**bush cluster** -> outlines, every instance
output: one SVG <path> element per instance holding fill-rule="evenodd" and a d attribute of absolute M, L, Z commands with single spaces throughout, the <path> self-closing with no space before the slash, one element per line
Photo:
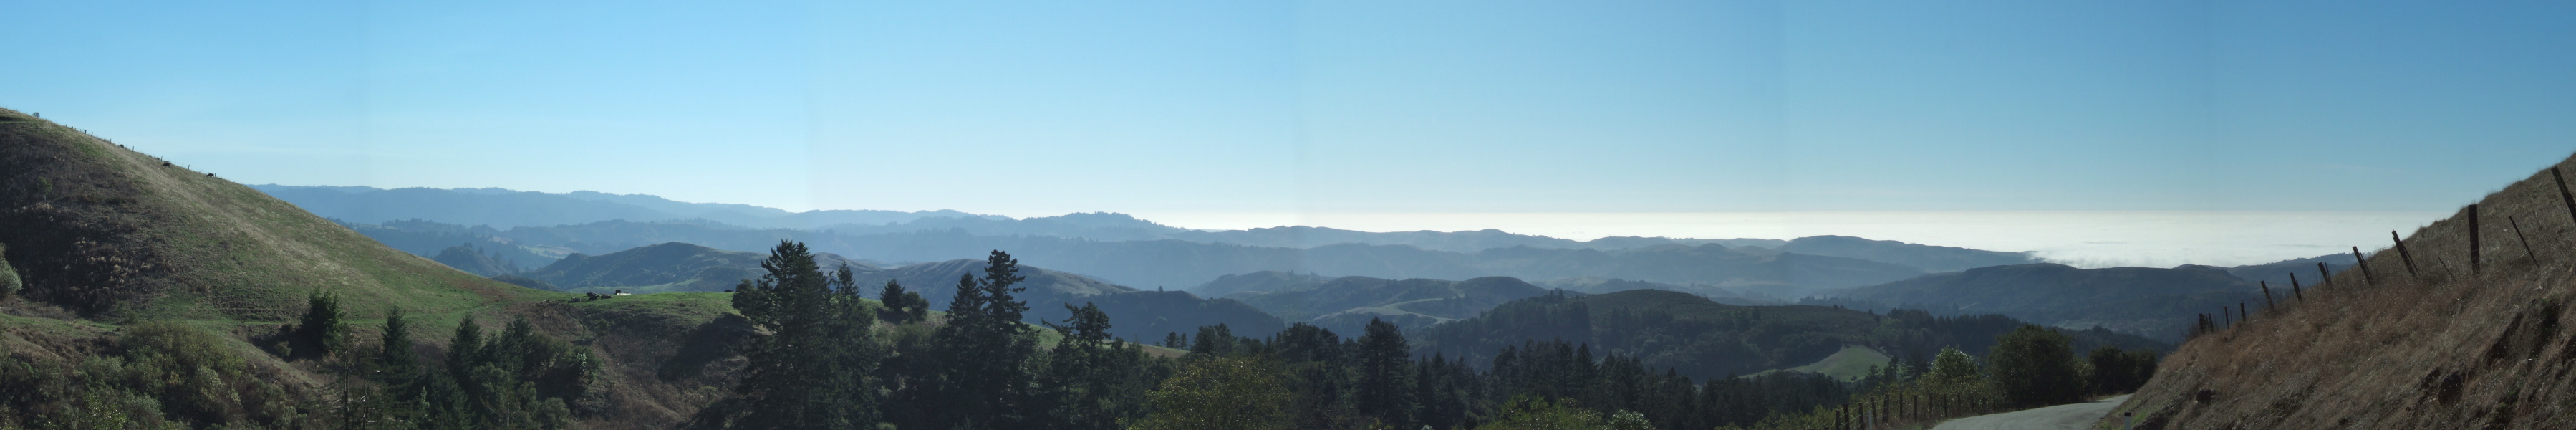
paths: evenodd
<path fill-rule="evenodd" d="M 142 429 L 223 428 L 293 428 L 310 424 L 319 410 L 307 394 L 276 385 L 258 373 L 223 338 L 179 323 L 152 321 L 125 326 L 109 352 L 70 363 L 28 355 L 15 355 L 0 344 L 0 378 L 0 420 L 0 428 L 55 429 L 129 428 Z"/>

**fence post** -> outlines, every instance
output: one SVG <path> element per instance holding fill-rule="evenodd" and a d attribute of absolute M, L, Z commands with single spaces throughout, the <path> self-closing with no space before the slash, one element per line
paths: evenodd
<path fill-rule="evenodd" d="M 2391 230 L 2392 240 L 2395 244 L 2395 248 L 2400 252 L 2402 261 L 2408 269 L 2411 278 L 2420 279 L 2420 274 L 2411 258 L 2411 254 L 2404 245 L 2402 239 L 2395 230 Z"/>
<path fill-rule="evenodd" d="M 2470 204 L 2465 208 L 2468 224 L 2467 228 L 2469 249 L 2468 255 L 2472 268 L 2473 275 L 2479 273 L 2482 269 L 2480 255 L 2481 249 L 2480 238 L 2478 204 Z"/>
<path fill-rule="evenodd" d="M 2554 166 L 2550 168 L 2553 180 L 2560 192 L 2562 200 L 2569 212 L 2572 221 L 2576 221 L 2576 195 L 2572 195 L 2558 167 Z"/>
<path fill-rule="evenodd" d="M 2250 321 L 2250 313 L 2247 312 L 2247 303 L 2243 302 L 2240 302 L 2237 321 Z"/>
<path fill-rule="evenodd" d="M 2367 264 L 2367 257 L 2359 251 L 2356 245 L 2351 248 L 2356 259 L 2356 263 L 2365 277 L 2366 284 L 2375 284 L 2375 275 L 2372 274 Z"/>
<path fill-rule="evenodd" d="M 2277 308 L 2273 301 L 2272 294 L 2268 287 L 2268 283 L 2264 281 L 2258 281 L 2258 285 L 2260 285 L 2267 305 L 2267 313 L 2277 313 Z"/>
<path fill-rule="evenodd" d="M 2533 259 L 2531 260 L 2537 263 L 2537 255 L 2529 243 L 2527 237 L 2520 228 L 2518 224 L 2518 220 L 2512 216 L 2508 216 L 2509 225 L 2515 232 L 2519 242 L 2526 250 L 2527 258 Z"/>

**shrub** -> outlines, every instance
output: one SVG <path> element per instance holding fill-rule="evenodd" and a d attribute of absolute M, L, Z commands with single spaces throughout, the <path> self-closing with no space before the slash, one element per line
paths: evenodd
<path fill-rule="evenodd" d="M 2115 347 L 2104 346 L 2088 353 L 2087 360 L 2094 370 L 2087 381 L 2087 387 L 2093 394 L 2115 394 L 2133 392 L 2142 386 L 2154 374 L 2156 357 L 2154 352 L 2149 350 L 2124 351 Z"/>
<path fill-rule="evenodd" d="M 6 245 L 0 245 L 0 299 L 5 299 L 13 295 L 22 287 L 23 283 L 13 268 L 6 261 Z"/>
<path fill-rule="evenodd" d="M 2084 387 L 2070 346 L 2071 337 L 2051 329 L 2034 325 L 2025 326 L 1999 337 L 1989 356 L 1994 380 L 2011 402 L 2031 406 L 2080 402 Z"/>
<path fill-rule="evenodd" d="M 1554 400 L 1525 397 L 1520 397 L 1512 400 L 1498 420 L 1476 428 L 1499 430 L 1650 430 L 1655 427 L 1640 413 L 1622 410 L 1606 415 L 1580 406 L 1572 399 Z"/>
<path fill-rule="evenodd" d="M 122 369 L 126 385 L 156 397 L 169 414 L 196 422 L 213 423 L 230 422 L 241 418 L 240 398 L 232 381 L 251 382 L 243 373 L 245 360 L 234 353 L 223 340 L 205 332 L 178 323 L 155 321 L 126 326 L 121 342 L 125 349 Z"/>
<path fill-rule="evenodd" d="M 1194 361 L 1148 395 L 1148 406 L 1155 411 L 1130 426 L 1130 430 L 1197 429 L 1284 429 L 1289 427 L 1289 417 L 1284 407 L 1291 397 L 1285 384 L 1292 378 L 1276 363 L 1255 357 L 1226 356 Z"/>
<path fill-rule="evenodd" d="M 1945 347 L 1937 354 L 1930 367 L 1928 376 L 1934 383 L 1949 385 L 1971 383 L 1981 378 L 1982 374 L 1972 358 L 1954 346 Z"/>

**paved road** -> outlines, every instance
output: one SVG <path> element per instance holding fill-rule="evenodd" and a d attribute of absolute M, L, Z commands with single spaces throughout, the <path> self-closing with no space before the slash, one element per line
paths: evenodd
<path fill-rule="evenodd" d="M 2063 430 L 2086 429 L 2126 400 L 2130 396 L 2124 395 L 2095 402 L 2073 404 L 1956 419 L 1939 424 L 1934 430 Z"/>

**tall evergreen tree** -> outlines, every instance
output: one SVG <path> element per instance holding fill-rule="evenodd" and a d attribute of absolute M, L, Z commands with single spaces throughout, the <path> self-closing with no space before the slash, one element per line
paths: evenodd
<path fill-rule="evenodd" d="M 480 325 L 474 316 L 468 314 L 458 325 L 451 338 L 446 364 L 451 375 L 463 375 L 469 373 L 470 369 L 479 359 L 483 342 Z"/>
<path fill-rule="evenodd" d="M 888 280 L 879 293 L 879 300 L 886 307 L 879 312 L 879 319 L 890 323 L 899 324 L 920 321 L 926 319 L 928 302 L 917 292 L 909 291 L 896 280 Z"/>
<path fill-rule="evenodd" d="M 732 304 L 763 333 L 747 341 L 745 374 L 733 396 L 705 409 L 691 422 L 694 428 L 835 429 L 873 426 L 880 420 L 875 388 L 866 377 L 884 356 L 870 329 L 876 314 L 862 302 L 850 270 L 846 266 L 829 276 L 822 271 L 804 244 L 783 241 L 761 265 L 768 273 L 756 281 L 739 283 Z"/>
<path fill-rule="evenodd" d="M 386 391 L 402 404 L 407 405 L 418 400 L 418 388 L 415 383 L 422 375 L 418 354 L 414 350 L 414 341 L 410 338 L 409 320 L 401 309 L 389 309 L 379 343 L 380 349 L 376 358 L 377 369 L 383 373 L 379 379 L 384 383 Z"/>
<path fill-rule="evenodd" d="M 948 322 L 934 334 L 942 369 L 937 394 L 939 412 L 926 423 L 931 428 L 1027 428 L 1033 412 L 1032 407 L 1031 376 L 1026 367 L 1036 352 L 1034 330 L 1020 322 L 1029 305 L 1013 296 L 1025 289 L 1015 285 L 1026 278 L 1018 276 L 1018 261 L 998 249 L 989 255 L 983 278 L 961 277 L 956 298 L 951 304 Z"/>
<path fill-rule="evenodd" d="M 1354 395 L 1357 408 L 1362 415 L 1376 419 L 1379 424 L 1409 429 L 1413 421 L 1414 403 L 1413 375 L 1410 368 L 1411 350 L 1399 328 L 1393 324 L 1374 318 L 1365 326 L 1363 336 L 1358 340 L 1357 363 L 1358 379 Z"/>
<path fill-rule="evenodd" d="M 1072 315 L 1062 324 L 1046 323 L 1065 336 L 1050 356 L 1045 373 L 1038 381 L 1051 416 L 1041 422 L 1056 428 L 1071 430 L 1109 430 L 1117 427 L 1119 409 L 1116 386 L 1133 367 L 1124 357 L 1129 351 L 1118 346 L 1106 331 L 1111 327 L 1109 317 L 1094 304 L 1086 303 L 1081 308 L 1065 305 Z"/>
<path fill-rule="evenodd" d="M 344 320 L 344 315 L 339 307 L 337 297 L 315 290 L 308 295 L 308 308 L 297 327 L 297 338 L 301 341 L 297 353 L 317 357 L 324 357 L 340 352 L 348 343 L 349 329 Z"/>

